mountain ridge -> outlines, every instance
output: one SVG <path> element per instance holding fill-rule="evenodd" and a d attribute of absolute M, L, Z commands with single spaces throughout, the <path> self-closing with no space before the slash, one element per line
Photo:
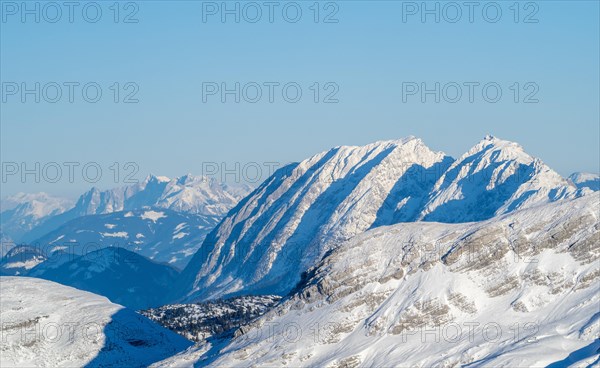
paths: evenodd
<path fill-rule="evenodd" d="M 206 239 L 183 272 L 177 291 L 182 300 L 203 300 L 246 293 L 284 294 L 296 284 L 302 272 L 336 245 L 370 229 L 401 222 L 424 221 L 447 222 L 468 222 L 479 221 L 538 204 L 578 197 L 586 193 L 553 171 L 540 160 L 527 154 L 520 145 L 487 135 L 457 160 L 429 148 L 420 139 L 413 137 L 389 141 L 382 141 L 363 146 L 339 146 L 315 155 L 297 164 L 291 164 L 277 171 L 227 215 Z"/>

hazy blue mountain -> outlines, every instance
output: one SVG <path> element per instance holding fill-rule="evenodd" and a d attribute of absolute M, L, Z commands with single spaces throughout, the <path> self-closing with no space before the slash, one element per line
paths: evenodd
<path fill-rule="evenodd" d="M 69 209 L 73 206 L 73 201 L 63 198 L 52 196 L 45 193 L 35 193 L 29 194 L 23 193 L 19 193 L 3 199 L 0 203 L 0 228 L 5 242 L 15 241 L 18 242 L 29 232 L 33 229 L 51 218 L 61 214 Z"/>
<path fill-rule="evenodd" d="M 42 247 L 49 252 L 60 250 L 71 253 L 79 254 L 111 246 L 121 247 L 142 255 L 159 263 L 165 263 L 183 270 L 206 236 L 218 222 L 220 218 L 215 216 L 188 214 L 165 209 L 148 207 L 138 209 L 104 214 L 83 216 L 70 221 L 55 230 L 30 243 Z"/>
<path fill-rule="evenodd" d="M 66 259 L 62 262 L 45 262 L 32 269 L 28 275 L 53 281 L 108 297 L 113 302 L 135 309 L 143 309 L 160 306 L 168 302 L 165 291 L 169 289 L 178 276 L 178 272 L 172 267 L 156 263 L 144 257 L 123 248 L 110 247 L 87 253 L 70 260 Z M 66 257 L 71 257 L 71 255 L 62 254 Z"/>

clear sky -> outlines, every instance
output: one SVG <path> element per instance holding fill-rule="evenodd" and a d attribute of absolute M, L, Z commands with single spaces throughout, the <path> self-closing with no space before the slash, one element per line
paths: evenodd
<path fill-rule="evenodd" d="M 223 10 L 222 2 L 174 1 L 100 2 L 76 2 L 73 8 L 28 0 L 24 10 L 21 2 L 2 1 L 0 52 L 2 89 L 1 120 L 1 152 L 4 174 L 24 164 L 29 169 L 48 168 L 37 184 L 33 174 L 22 179 L 19 174 L 3 177 L 2 197 L 21 191 L 44 191 L 60 195 L 75 196 L 92 185 L 81 173 L 82 166 L 95 161 L 104 171 L 96 186 L 104 188 L 123 184 L 125 174 L 134 171 L 126 162 L 134 162 L 139 170 L 133 177 L 140 179 L 149 173 L 170 176 L 205 173 L 207 163 L 260 163 L 297 161 L 336 145 L 358 145 L 412 135 L 420 137 L 432 148 L 458 157 L 488 133 L 521 143 L 526 150 L 565 176 L 575 171 L 599 172 L 599 64 L 599 1 L 477 2 L 471 8 L 463 3 L 428 2 L 424 10 L 420 2 L 385 1 L 291 2 L 227 2 Z M 240 102 L 236 103 L 234 94 L 221 95 L 222 87 L 233 90 L 239 82 Z M 78 162 L 70 184 L 66 162 Z M 62 166 L 62 177 L 56 180 L 53 161 Z M 434 90 L 439 82 L 439 94 L 421 94 L 422 88 Z M 39 82 L 39 104 L 34 93 L 22 93 L 26 89 L 34 90 Z M 118 181 L 114 179 L 114 161 L 121 167 Z M 292 103 L 297 87 L 303 92 L 298 102 Z M 103 96 L 94 97 L 99 86 Z M 93 167 L 86 178 L 94 178 Z"/>

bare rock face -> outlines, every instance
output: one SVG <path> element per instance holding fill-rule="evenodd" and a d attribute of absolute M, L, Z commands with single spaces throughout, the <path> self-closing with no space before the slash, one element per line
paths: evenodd
<path fill-rule="evenodd" d="M 255 366 L 273 365 L 343 367 L 366 366 L 457 366 L 483 361 L 492 366 L 544 366 L 563 359 L 572 352 L 594 343 L 600 328 L 597 307 L 600 297 L 598 290 L 598 224 L 600 200 L 596 195 L 521 210 L 482 222 L 465 224 L 405 223 L 370 231 L 342 244 L 305 273 L 292 294 L 273 310 L 238 332 L 235 338 L 219 350 L 219 356 L 210 362 L 211 366 Z"/>

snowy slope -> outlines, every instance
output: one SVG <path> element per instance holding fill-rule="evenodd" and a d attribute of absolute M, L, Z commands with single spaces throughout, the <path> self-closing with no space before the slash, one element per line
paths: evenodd
<path fill-rule="evenodd" d="M 570 366 L 587 367 L 599 362 L 600 334 L 600 199 L 597 194 L 533 207 L 482 222 L 465 224 L 409 223 L 374 229 L 342 244 L 306 273 L 291 297 L 251 325 L 240 329 L 233 340 L 207 343 L 161 362 L 156 366 L 187 367 L 194 363 L 198 366 L 272 367 L 277 366 L 310 367 L 454 366 L 475 367 L 561 367 Z"/>
<path fill-rule="evenodd" d="M 178 276 L 178 271 L 168 266 L 155 263 L 135 253 L 122 248 L 110 247 L 95 251 L 91 251 L 81 256 L 75 256 L 64 253 L 53 257 L 31 269 L 26 275 L 49 280 L 105 296 L 114 302 L 135 309 L 140 309 L 159 306 L 168 302 L 167 292 Z"/>
<path fill-rule="evenodd" d="M 212 217 L 222 217 L 242 198 L 251 190 L 248 186 L 223 184 L 218 182 L 213 178 L 205 177 L 196 177 L 189 174 L 184 176 L 172 179 L 160 176 L 150 175 L 142 182 L 128 186 L 102 191 L 94 188 L 80 196 L 73 208 L 59 215 L 48 218 L 37 227 L 22 237 L 23 241 L 30 242 L 65 224 L 69 221 L 82 216 L 140 209 L 144 207 L 156 207 L 175 211 Z"/>
<path fill-rule="evenodd" d="M 179 269 L 183 269 L 199 247 L 206 236 L 218 223 L 219 218 L 215 216 L 210 216 L 189 214 L 158 208 L 144 208 L 128 211 L 123 211 L 107 214 L 84 216 L 75 219 L 31 243 L 42 247 L 50 252 L 54 249 L 62 249 L 79 255 L 91 246 L 93 250 L 110 246 L 119 246 L 142 255 L 160 263 L 167 263 Z"/>
<path fill-rule="evenodd" d="M 142 316 L 119 305 L 111 303 L 103 297 L 44 280 L 21 277 L 0 277 L 0 292 L 2 296 L 0 303 L 2 330 L 2 352 L 0 356 L 0 367 L 33 367 L 40 366 L 53 367 L 98 366 L 143 367 L 174 354 L 187 348 L 191 343 L 183 338 L 161 327 Z"/>
<path fill-rule="evenodd" d="M 459 222 L 483 220 L 521 208 L 579 195 L 580 191 L 541 162 L 525 153 L 519 145 L 488 136 L 456 161 L 442 153 L 432 151 L 420 140 L 412 137 L 396 141 L 379 142 L 361 147 L 339 147 L 279 170 L 225 217 L 221 224 L 209 235 L 184 272 L 177 290 L 184 300 L 208 299 L 222 296 L 251 293 L 284 294 L 294 286 L 303 272 L 337 244 L 369 229 L 391 224 L 421 220 L 430 221 Z"/>
<path fill-rule="evenodd" d="M 0 214 L 0 228 L 4 236 L 18 242 L 22 236 L 52 216 L 59 215 L 72 207 L 73 201 L 63 198 L 55 197 L 42 192 L 30 194 L 20 193 L 6 198 L 1 201 Z"/>

